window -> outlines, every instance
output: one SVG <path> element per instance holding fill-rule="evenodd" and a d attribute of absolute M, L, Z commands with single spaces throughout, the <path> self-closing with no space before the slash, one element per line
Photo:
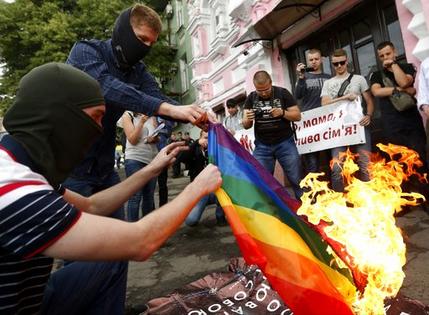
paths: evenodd
<path fill-rule="evenodd" d="M 404 42 L 403 41 L 399 23 L 395 7 L 396 6 L 392 5 L 384 9 L 384 17 L 388 33 L 389 39 L 394 45 L 396 49 L 398 56 L 401 56 L 405 54 Z"/>
<path fill-rule="evenodd" d="M 358 45 L 370 39 L 371 39 L 372 35 L 370 25 L 368 19 L 364 19 L 352 26 L 352 27 L 355 45 Z"/>
<path fill-rule="evenodd" d="M 183 24 L 183 9 L 182 2 L 180 0 L 176 0 L 176 12 L 177 28 L 179 29 Z"/>
<path fill-rule="evenodd" d="M 192 44 L 193 54 L 196 58 L 197 57 L 201 55 L 200 42 L 199 37 L 196 35 L 192 37 Z"/>
<path fill-rule="evenodd" d="M 221 78 L 219 79 L 213 83 L 213 95 L 215 96 L 224 91 L 224 86 L 223 79 Z"/>
<path fill-rule="evenodd" d="M 189 88 L 189 71 L 186 59 L 186 55 L 185 57 L 180 59 L 179 62 L 180 73 L 181 81 L 181 88 L 182 93 L 185 93 Z"/>
<path fill-rule="evenodd" d="M 237 83 L 245 79 L 246 75 L 246 71 L 245 69 L 241 67 L 237 67 L 231 72 L 232 74 L 232 80 L 233 84 Z"/>
<path fill-rule="evenodd" d="M 374 52 L 374 45 L 372 41 L 356 49 L 357 54 L 360 73 L 364 77 L 368 78 L 370 73 L 377 69 L 377 63 L 376 56 Z"/>

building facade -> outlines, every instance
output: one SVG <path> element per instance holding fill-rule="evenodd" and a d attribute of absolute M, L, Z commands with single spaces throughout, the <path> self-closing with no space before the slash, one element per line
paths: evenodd
<path fill-rule="evenodd" d="M 389 40 L 396 45 L 400 60 L 412 62 L 418 67 L 421 61 L 429 55 L 429 0 L 303 0 L 299 1 L 283 0 L 238 0 L 234 1 L 218 0 L 188 0 L 189 20 L 188 30 L 191 37 L 192 52 L 193 56 L 189 64 L 192 69 L 192 78 L 191 83 L 196 89 L 196 102 L 216 112 L 221 119 L 224 114 L 224 106 L 227 99 L 234 97 L 242 100 L 253 88 L 251 78 L 257 70 L 264 69 L 273 75 L 273 83 L 291 89 L 296 81 L 295 69 L 298 62 L 305 61 L 306 52 L 312 48 L 320 48 L 324 57 L 324 72 L 333 73 L 328 56 L 337 48 L 345 48 L 351 57 L 351 70 L 368 78 L 379 65 L 375 48 L 380 41 Z"/>
<path fill-rule="evenodd" d="M 190 104 L 195 102 L 196 97 L 194 88 L 190 83 L 192 77 L 191 74 L 189 64 L 192 58 L 192 50 L 189 33 L 187 32 L 188 16 L 185 2 L 180 0 L 171 0 L 165 7 L 163 20 L 165 25 L 164 27 L 167 31 L 167 43 L 175 51 L 174 60 L 174 66 L 171 70 L 171 80 L 165 83 L 165 87 L 168 92 L 168 94 L 182 104 Z"/>

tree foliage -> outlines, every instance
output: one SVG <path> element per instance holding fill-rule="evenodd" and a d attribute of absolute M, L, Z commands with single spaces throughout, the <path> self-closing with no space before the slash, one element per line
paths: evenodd
<path fill-rule="evenodd" d="M 17 0 L 11 4 L 0 0 L 0 64 L 4 64 L 3 75 L 0 79 L 0 115 L 12 104 L 20 78 L 33 68 L 42 64 L 53 61 L 64 62 L 71 48 L 77 40 L 94 38 L 99 39 L 110 39 L 115 20 L 120 12 L 134 3 L 136 1 L 124 0 L 38 0 Z M 158 79 L 169 76 L 169 66 L 172 61 L 170 50 L 161 39 L 155 46 L 152 53 L 146 59 L 149 68 Z"/>

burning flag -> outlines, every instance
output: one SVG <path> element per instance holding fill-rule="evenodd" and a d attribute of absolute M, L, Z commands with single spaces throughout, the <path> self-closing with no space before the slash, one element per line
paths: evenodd
<path fill-rule="evenodd" d="M 222 187 L 216 194 L 224 210 L 242 253 L 247 263 L 258 265 L 272 286 L 296 315 L 326 314 L 333 315 L 353 314 L 351 307 L 356 295 L 356 290 L 351 273 L 347 268 L 340 268 L 333 254 L 326 251 L 327 245 L 317 232 L 304 222 L 295 212 L 300 204 L 289 196 L 283 187 L 219 124 L 209 124 L 209 157 L 212 163 L 218 166 L 222 174 L 223 182 Z"/>
<path fill-rule="evenodd" d="M 391 156 L 391 161 L 387 162 L 380 158 L 370 166 L 371 181 L 363 182 L 353 177 L 357 167 L 348 151 L 342 158 L 346 158 L 343 167 L 346 184 L 346 193 L 338 193 L 329 189 L 327 183 L 318 180 L 318 174 L 309 174 L 301 184 L 311 189 L 302 196 L 302 204 L 291 198 L 285 190 L 220 124 L 209 124 L 209 155 L 211 162 L 219 167 L 223 180 L 222 187 L 216 194 L 224 210 L 246 263 L 258 265 L 272 286 L 296 315 L 329 314 L 384 314 L 384 298 L 395 296 L 401 286 L 404 275 L 401 269 L 405 262 L 405 247 L 399 230 L 396 226 L 393 214 L 400 211 L 402 205 L 415 205 L 422 196 L 416 193 L 403 193 L 400 187 L 402 181 L 415 172 L 413 165 L 413 152 L 405 148 L 379 145 L 379 148 Z M 400 152 L 408 152 L 400 155 L 399 162 L 392 158 Z"/>
<path fill-rule="evenodd" d="M 301 185 L 310 188 L 301 198 L 302 204 L 297 213 L 306 216 L 309 222 L 317 226 L 322 235 L 342 245 L 343 251 L 337 252 L 342 259 L 337 259 L 338 265 L 344 263 L 353 271 L 360 275 L 364 275 L 366 280 L 361 295 L 357 296 L 353 306 L 354 311 L 358 314 L 384 314 L 384 302 L 386 298 L 396 297 L 405 276 L 402 269 L 406 261 L 405 255 L 406 251 L 401 232 L 395 223 L 394 214 L 400 211 L 404 205 L 416 205 L 425 198 L 420 194 L 403 192 L 400 184 L 414 174 L 424 181 L 427 179 L 416 172 L 416 167 L 422 166 L 416 153 L 408 148 L 399 146 L 378 144 L 379 149 L 389 155 L 389 161 L 379 157 L 369 165 L 370 181 L 364 183 L 352 175 L 359 169 L 354 160 L 354 155 L 349 151 L 342 154 L 339 159 L 344 161 L 343 168 L 343 173 L 346 183 L 345 193 L 338 193 L 328 188 L 327 183 L 318 180 L 319 174 L 311 174 L 304 179 Z"/>

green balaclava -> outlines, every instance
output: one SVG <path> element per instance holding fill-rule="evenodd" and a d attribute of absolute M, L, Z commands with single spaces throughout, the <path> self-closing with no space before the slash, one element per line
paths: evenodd
<path fill-rule="evenodd" d="M 4 117 L 4 126 L 10 135 L 17 141 L 22 144 L 33 161 L 35 167 L 35 171 L 43 175 L 55 189 L 65 180 L 76 165 L 81 162 L 90 146 L 101 133 L 101 127 L 90 117 L 82 109 L 99 105 L 104 105 L 104 99 L 98 82 L 87 74 L 69 65 L 60 63 L 49 63 L 33 69 L 21 79 L 15 101 Z"/>

